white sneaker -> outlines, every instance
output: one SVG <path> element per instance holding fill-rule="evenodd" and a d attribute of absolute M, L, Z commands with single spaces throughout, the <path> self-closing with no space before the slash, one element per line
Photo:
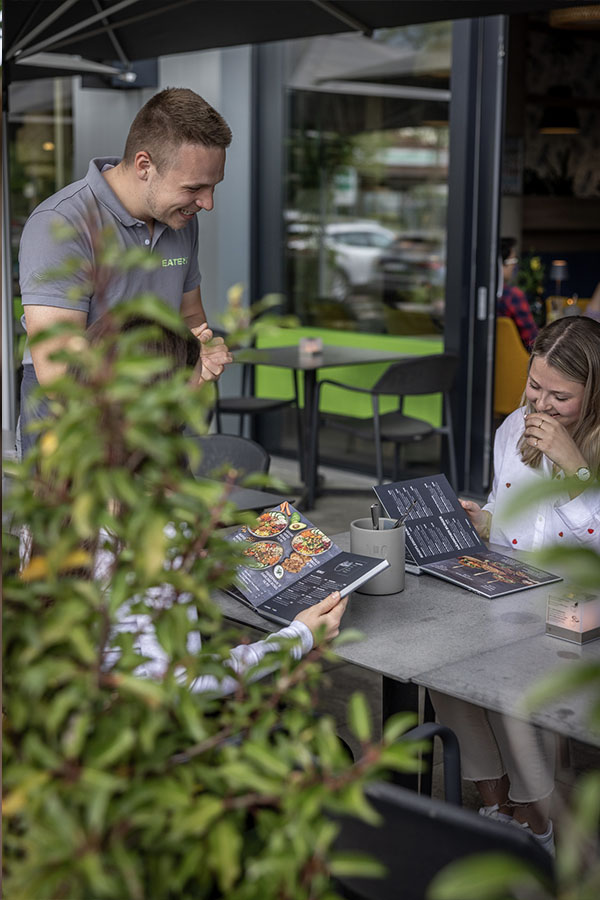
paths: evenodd
<path fill-rule="evenodd" d="M 552 820 L 549 821 L 548 828 L 545 833 L 541 834 L 533 832 L 527 823 L 521 823 L 514 819 L 511 819 L 512 824 L 525 830 L 552 856 L 555 857 L 555 846 Z"/>
<path fill-rule="evenodd" d="M 479 815 L 503 822 L 513 822 L 512 816 L 500 812 L 498 803 L 490 806 L 483 806 L 478 809 Z"/>

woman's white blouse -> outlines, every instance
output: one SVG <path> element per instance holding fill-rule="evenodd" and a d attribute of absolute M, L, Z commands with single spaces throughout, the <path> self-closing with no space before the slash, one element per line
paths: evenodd
<path fill-rule="evenodd" d="M 515 514 L 507 515 L 507 508 L 523 490 L 543 479 L 551 478 L 553 466 L 549 459 L 543 455 L 541 467 L 535 470 L 523 463 L 517 446 L 525 427 L 522 409 L 516 409 L 502 424 L 496 432 L 494 444 L 494 477 L 492 489 L 484 508 L 492 513 L 490 542 L 528 551 L 561 543 L 587 545 L 600 551 L 600 490 L 596 482 L 574 499 L 570 499 L 566 489 L 563 496 L 540 500 Z"/>

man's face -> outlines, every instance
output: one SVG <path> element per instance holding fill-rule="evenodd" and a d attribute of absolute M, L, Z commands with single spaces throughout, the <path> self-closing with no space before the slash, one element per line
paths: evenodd
<path fill-rule="evenodd" d="M 212 210 L 214 203 L 213 193 L 216 185 L 223 180 L 226 154 L 223 148 L 210 148 L 193 144 L 185 144 L 176 150 L 170 167 L 159 173 L 155 167 L 151 165 L 144 199 L 148 217 L 165 224 L 175 230 L 184 228 L 200 209 Z"/>

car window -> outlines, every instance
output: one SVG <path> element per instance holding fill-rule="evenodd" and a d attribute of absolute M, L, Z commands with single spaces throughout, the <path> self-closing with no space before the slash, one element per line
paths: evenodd
<path fill-rule="evenodd" d="M 370 235 L 372 243 L 372 246 L 383 248 L 387 248 L 393 243 L 395 239 L 395 235 L 390 235 L 383 233 L 378 232 L 374 232 Z"/>
<path fill-rule="evenodd" d="M 335 241 L 346 245 L 366 247 L 373 246 L 378 246 L 372 241 L 373 235 L 371 232 L 347 232 L 345 233 L 339 233 L 333 236 Z"/>
<path fill-rule="evenodd" d="M 365 235 L 358 232 L 349 232 L 343 233 L 333 234 L 333 239 L 338 243 L 353 246 L 366 246 Z"/>

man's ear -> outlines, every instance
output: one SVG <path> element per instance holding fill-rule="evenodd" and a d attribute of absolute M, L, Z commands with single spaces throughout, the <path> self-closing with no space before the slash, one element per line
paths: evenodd
<path fill-rule="evenodd" d="M 144 181 L 148 178 L 150 171 L 153 167 L 153 163 L 149 153 L 144 150 L 140 150 L 135 154 L 134 161 L 134 169 L 137 177 Z"/>

